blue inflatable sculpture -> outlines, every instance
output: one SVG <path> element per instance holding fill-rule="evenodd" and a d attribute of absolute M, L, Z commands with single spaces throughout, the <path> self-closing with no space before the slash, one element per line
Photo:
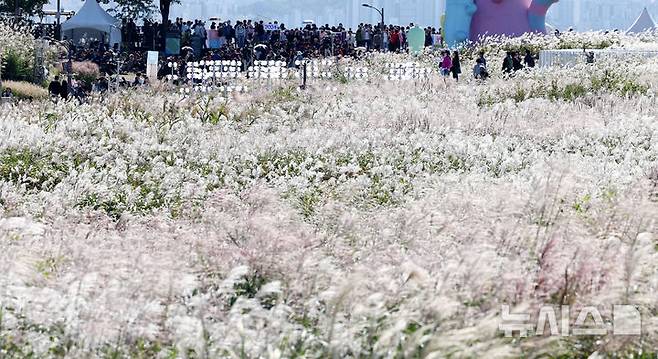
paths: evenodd
<path fill-rule="evenodd" d="M 446 0 L 445 14 L 446 13 L 444 28 L 444 40 L 449 47 L 453 47 L 460 43 L 470 40 L 470 34 L 471 20 L 477 9 L 474 0 Z"/>

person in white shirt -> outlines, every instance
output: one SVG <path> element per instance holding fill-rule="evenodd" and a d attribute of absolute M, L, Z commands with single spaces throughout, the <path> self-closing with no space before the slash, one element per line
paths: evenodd
<path fill-rule="evenodd" d="M 194 30 L 194 34 L 199 37 L 204 38 L 206 37 L 206 31 L 203 22 L 199 22 L 196 26 Z"/>
<path fill-rule="evenodd" d="M 347 42 L 353 46 L 357 46 L 356 41 L 356 35 L 350 28 L 347 37 Z"/>
<path fill-rule="evenodd" d="M 372 32 L 369 26 L 366 26 L 364 30 L 363 35 L 364 41 L 367 49 L 370 50 L 372 47 Z"/>
<path fill-rule="evenodd" d="M 243 48 L 246 44 L 247 32 L 246 26 L 240 21 L 238 21 L 235 27 L 236 41 L 239 48 Z"/>
<path fill-rule="evenodd" d="M 385 28 L 384 31 L 382 33 L 382 51 L 384 52 L 388 52 L 389 42 L 389 34 L 387 30 Z"/>

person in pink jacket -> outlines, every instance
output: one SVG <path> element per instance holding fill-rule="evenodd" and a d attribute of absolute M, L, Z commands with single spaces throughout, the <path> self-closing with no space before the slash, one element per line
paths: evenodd
<path fill-rule="evenodd" d="M 452 65 L 452 59 L 450 55 L 450 51 L 442 51 L 441 56 L 442 54 L 442 58 L 440 62 L 440 72 L 444 80 L 444 83 L 447 84 L 447 80 L 446 79 L 450 76 Z"/>
<path fill-rule="evenodd" d="M 450 75 L 450 71 L 452 67 L 452 60 L 449 51 L 443 51 L 442 54 L 442 59 L 440 65 L 440 71 L 442 76 L 447 77 Z"/>

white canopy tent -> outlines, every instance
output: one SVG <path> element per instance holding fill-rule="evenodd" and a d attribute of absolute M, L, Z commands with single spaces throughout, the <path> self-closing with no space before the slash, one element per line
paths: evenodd
<path fill-rule="evenodd" d="M 85 39 L 90 40 L 94 39 L 107 42 L 111 45 L 121 42 L 121 36 L 120 21 L 110 15 L 104 10 L 100 6 L 96 0 L 86 0 L 81 9 L 70 19 L 62 24 L 61 29 L 63 36 L 78 43 Z"/>
<path fill-rule="evenodd" d="M 645 7 L 640 15 L 636 20 L 632 26 L 627 30 L 627 34 L 635 34 L 650 31 L 656 30 L 656 25 L 654 21 L 647 8 Z"/>

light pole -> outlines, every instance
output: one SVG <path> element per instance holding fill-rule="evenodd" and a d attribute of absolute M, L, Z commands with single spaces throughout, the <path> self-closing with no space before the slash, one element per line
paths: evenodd
<path fill-rule="evenodd" d="M 67 62 L 66 66 L 67 74 L 67 93 L 70 95 L 72 92 L 72 48 L 74 45 L 71 40 L 64 41 L 67 45 Z"/>
<path fill-rule="evenodd" d="M 119 82 L 121 67 L 121 42 L 124 40 L 122 39 L 118 43 L 116 55 L 116 80 L 115 85 L 116 83 L 116 87 L 115 91 L 118 92 L 120 87 L 120 80 Z M 111 42 L 112 36 L 112 30 L 113 28 L 120 32 L 121 28 L 116 25 L 112 24 L 110 26 L 109 40 L 108 43 L 112 46 Z"/>
<path fill-rule="evenodd" d="M 2 89 L 2 79 L 3 61 L 3 52 L 1 48 L 0 51 L 0 92 Z"/>
<path fill-rule="evenodd" d="M 365 3 L 363 3 L 362 6 L 368 8 L 372 9 L 376 11 L 380 14 L 381 18 L 381 21 L 380 25 L 383 32 L 384 31 L 385 19 L 385 15 L 384 17 L 385 11 L 384 13 L 384 9 L 382 6 L 381 10 L 369 4 Z"/>
<path fill-rule="evenodd" d="M 302 80 L 302 83 L 300 87 L 303 90 L 305 90 L 307 85 L 307 69 L 309 61 L 308 59 L 302 58 L 294 61 L 295 66 L 297 66 L 301 68 L 302 72 L 301 76 L 300 76 Z"/>

